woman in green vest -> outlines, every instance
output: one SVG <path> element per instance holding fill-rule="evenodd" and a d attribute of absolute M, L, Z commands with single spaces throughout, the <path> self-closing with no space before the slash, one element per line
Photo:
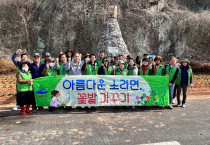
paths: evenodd
<path fill-rule="evenodd" d="M 112 69 L 112 68 L 113 67 L 109 66 L 109 60 L 105 57 L 104 57 L 102 62 L 104 62 L 100 65 L 102 66 L 99 68 L 98 74 L 101 75 L 111 75 Z"/>
<path fill-rule="evenodd" d="M 173 109 L 172 103 L 173 101 L 173 97 L 175 82 L 177 80 L 179 72 L 179 67 L 177 67 L 176 62 L 177 64 L 177 60 L 176 57 L 171 57 L 170 60 L 170 64 L 167 64 L 165 67 L 165 73 L 167 77 L 168 75 L 169 79 L 169 85 L 168 83 L 169 89 L 169 98 L 170 96 L 169 101 L 170 99 L 169 104 L 170 104 L 169 107 L 171 109 Z"/>
<path fill-rule="evenodd" d="M 90 60 L 89 62 L 85 62 L 83 65 L 82 70 L 84 73 L 84 75 L 97 75 L 98 73 L 98 68 L 99 70 L 98 65 L 96 62 L 96 56 L 93 54 L 92 54 L 89 56 Z"/>
<path fill-rule="evenodd" d="M 139 75 L 144 75 L 142 76 L 147 75 L 145 76 L 149 75 L 152 75 L 152 67 L 149 66 L 149 59 L 147 58 L 143 58 L 142 63 L 142 64 L 139 68 Z"/>
<path fill-rule="evenodd" d="M 53 58 L 48 58 L 48 62 L 47 62 L 45 67 L 43 69 L 41 73 L 43 77 L 46 76 L 57 76 L 58 74 L 58 72 L 55 68 L 55 59 Z"/>
<path fill-rule="evenodd" d="M 122 75 L 126 76 L 128 72 L 126 68 L 124 68 L 125 63 L 123 62 L 125 61 L 121 60 L 119 62 L 119 68 L 115 69 L 115 67 L 112 72 L 112 75 Z"/>
<path fill-rule="evenodd" d="M 19 49 L 12 55 L 12 60 L 17 69 L 17 73 L 18 72 L 20 71 L 19 66 L 20 63 L 26 61 L 28 61 L 28 58 L 26 54 L 22 53 L 22 51 L 23 50 Z M 12 110 L 16 110 L 20 108 L 20 106 L 16 104 L 16 106 L 14 106 Z M 21 56 L 21 60 L 19 62 L 17 59 L 17 55 L 20 55 Z M 16 97 L 16 103 L 17 101 L 17 95 Z"/>
<path fill-rule="evenodd" d="M 66 55 L 64 54 L 60 54 L 59 58 L 60 59 L 56 58 L 55 68 L 58 72 L 59 75 L 67 75 L 68 74 L 68 70 L 65 69 L 66 64 L 67 60 Z"/>
<path fill-rule="evenodd" d="M 31 105 L 34 98 L 33 96 L 32 83 L 33 82 L 31 73 L 29 71 L 30 63 L 26 61 L 22 62 L 21 62 L 20 66 L 19 64 L 20 71 L 16 73 L 17 81 L 17 104 L 20 106 L 21 110 L 21 114 L 23 115 L 27 115 L 27 113 L 31 114 L 32 112 L 29 110 L 30 106 Z M 24 105 L 26 105 L 26 111 L 24 106 Z"/>
<path fill-rule="evenodd" d="M 134 75 L 134 70 L 135 66 L 134 59 L 132 58 L 130 58 L 126 61 L 128 61 L 128 65 L 127 68 L 128 74 L 126 75 Z"/>
<path fill-rule="evenodd" d="M 177 105 L 178 107 L 183 106 L 181 107 L 185 108 L 185 105 L 187 97 L 187 91 L 188 87 L 193 87 L 193 83 L 192 70 L 190 66 L 189 65 L 190 62 L 189 61 L 187 58 L 183 58 L 180 62 L 181 63 L 178 79 L 176 80 L 177 90 L 177 103 L 178 101 Z M 182 89 L 183 95 L 182 106 L 181 103 L 180 96 L 181 92 L 181 88 Z"/>
<path fill-rule="evenodd" d="M 162 63 L 162 57 L 160 56 L 156 56 L 154 60 L 155 64 L 154 66 L 153 64 L 153 75 L 158 76 L 163 76 L 164 74 L 164 65 L 160 64 Z"/>

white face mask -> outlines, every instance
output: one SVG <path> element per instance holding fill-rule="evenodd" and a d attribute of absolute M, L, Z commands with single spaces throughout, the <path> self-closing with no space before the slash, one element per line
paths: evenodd
<path fill-rule="evenodd" d="M 23 71 L 28 72 L 28 68 L 26 67 L 22 68 Z"/>
<path fill-rule="evenodd" d="M 53 63 L 49 63 L 49 66 L 54 67 L 55 64 Z"/>

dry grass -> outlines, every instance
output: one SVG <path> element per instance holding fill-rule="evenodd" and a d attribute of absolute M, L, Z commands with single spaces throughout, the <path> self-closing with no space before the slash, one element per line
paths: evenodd
<path fill-rule="evenodd" d="M 205 73 L 206 74 L 210 74 L 210 63 L 204 63 L 197 61 L 193 61 L 195 62 L 191 62 L 191 64 L 190 64 L 192 68 L 194 73 L 199 74 Z"/>
<path fill-rule="evenodd" d="M 5 74 L 12 73 L 16 72 L 16 67 L 13 63 L 12 61 L 8 61 L 4 59 L 0 59 L 0 74 Z"/>

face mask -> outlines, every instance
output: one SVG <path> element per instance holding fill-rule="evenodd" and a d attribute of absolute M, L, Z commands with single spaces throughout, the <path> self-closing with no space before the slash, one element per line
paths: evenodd
<path fill-rule="evenodd" d="M 53 63 L 49 63 L 49 66 L 54 67 L 55 64 Z"/>
<path fill-rule="evenodd" d="M 28 72 L 28 68 L 25 67 L 21 69 L 24 70 L 22 71 Z"/>

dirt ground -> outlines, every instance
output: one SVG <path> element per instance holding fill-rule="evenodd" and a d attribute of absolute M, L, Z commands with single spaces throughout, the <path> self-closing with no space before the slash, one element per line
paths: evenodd
<path fill-rule="evenodd" d="M 16 96 L 16 78 L 15 74 L 10 74 L 6 75 L 1 75 L 0 78 L 0 106 L 14 106 L 16 102 L 15 100 Z M 194 75 L 194 87 L 188 89 L 188 99 L 193 98 L 205 98 L 210 97 L 210 75 Z"/>

